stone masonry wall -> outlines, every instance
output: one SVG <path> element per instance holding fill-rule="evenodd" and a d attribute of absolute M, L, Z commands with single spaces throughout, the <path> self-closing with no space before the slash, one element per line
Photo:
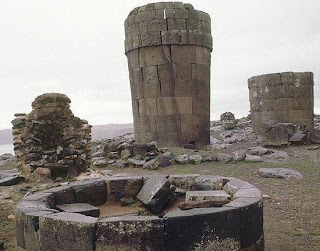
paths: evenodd
<path fill-rule="evenodd" d="M 313 72 L 285 72 L 283 73 L 267 74 L 253 77 L 248 80 L 252 125 L 253 129 L 258 132 L 263 132 L 264 128 L 280 123 L 291 123 L 299 127 L 304 125 L 309 130 L 313 129 L 314 121 L 314 116 L 313 109 L 314 105 L 313 90 Z"/>
<path fill-rule="evenodd" d="M 156 140 L 160 146 L 181 146 L 185 144 L 191 144 L 197 147 L 209 144 L 210 104 L 210 69 L 212 44 L 210 16 L 203 12 L 195 10 L 192 5 L 179 2 L 161 2 L 135 8 L 129 15 L 125 22 L 125 31 L 126 35 L 125 46 L 128 63 L 132 97 L 132 102 L 134 121 L 135 139 L 137 143 L 147 143 Z"/>
<path fill-rule="evenodd" d="M 32 104 L 32 111 L 28 114 L 21 113 L 15 114 L 16 118 L 12 121 L 13 127 L 14 148 L 15 154 L 19 162 L 20 170 L 26 175 L 30 175 L 35 178 L 53 178 L 69 176 L 77 176 L 89 166 L 91 161 L 90 152 L 91 128 L 87 121 L 75 117 L 70 109 L 70 100 L 65 94 L 49 93 L 37 97 Z"/>

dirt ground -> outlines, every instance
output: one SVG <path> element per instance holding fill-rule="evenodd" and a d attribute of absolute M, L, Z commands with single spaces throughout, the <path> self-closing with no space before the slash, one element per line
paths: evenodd
<path fill-rule="evenodd" d="M 113 173 L 125 173 L 129 175 L 146 174 L 156 173 L 163 174 L 190 174 L 194 173 L 233 176 L 247 181 L 257 186 L 264 194 L 270 196 L 264 200 L 264 231 L 267 251 L 298 251 L 309 250 L 320 251 L 320 149 L 316 150 L 308 150 L 309 146 L 301 146 L 282 149 L 288 152 L 290 157 L 289 161 L 278 163 L 248 163 L 244 162 L 228 163 L 214 162 L 197 165 L 173 165 L 169 167 L 151 171 L 135 168 L 118 169 L 112 168 Z M 21 198 L 25 192 L 19 190 L 27 185 L 32 186 L 36 184 L 22 184 L 11 188 L 5 187 L 0 187 L 0 193 L 6 192 L 11 189 L 11 199 L 0 199 L 0 239 L 5 241 L 6 250 L 15 250 L 15 228 L 14 219 L 9 219 L 8 216 L 13 214 L 14 207 Z M 291 168 L 301 172 L 304 177 L 300 180 L 289 180 L 260 178 L 256 173 L 258 169 L 263 167 L 280 167 Z"/>

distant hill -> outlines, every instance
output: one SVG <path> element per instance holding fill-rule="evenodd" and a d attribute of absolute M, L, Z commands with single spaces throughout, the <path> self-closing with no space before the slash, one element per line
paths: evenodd
<path fill-rule="evenodd" d="M 133 133 L 133 124 L 131 123 L 127 123 L 129 124 L 113 124 L 101 125 L 97 125 L 92 127 L 92 140 L 99 140 L 107 138 L 113 138 L 118 136 L 123 135 L 127 133 Z"/>
<path fill-rule="evenodd" d="M 133 133 L 133 126 L 132 122 L 127 124 L 117 124 L 97 125 L 92 127 L 92 140 L 100 140 L 106 138 L 112 138 L 128 133 Z M 9 144 L 13 143 L 12 142 L 12 130 L 10 129 L 6 129 L 4 130 L 0 130 L 0 145 Z"/>
<path fill-rule="evenodd" d="M 11 129 L 7 129 L 3 130 L 0 130 L 0 145 L 5 144 L 11 144 L 13 140 L 12 131 Z"/>

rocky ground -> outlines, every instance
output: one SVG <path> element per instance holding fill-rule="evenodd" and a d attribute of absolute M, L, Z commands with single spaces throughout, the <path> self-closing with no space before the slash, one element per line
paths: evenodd
<path fill-rule="evenodd" d="M 319 195 L 320 179 L 320 145 L 291 146 L 279 149 L 261 148 L 261 138 L 252 132 L 248 119 L 243 119 L 238 122 L 236 129 L 225 130 L 219 121 L 211 124 L 211 146 L 198 151 L 193 149 L 171 148 L 158 149 L 155 143 L 149 144 L 143 148 L 135 149 L 132 143 L 133 135 L 129 134 L 113 139 L 94 142 L 92 150 L 95 164 L 88 173 L 83 174 L 78 178 L 82 179 L 98 177 L 102 175 L 130 175 L 159 173 L 160 174 L 189 174 L 194 173 L 233 176 L 249 182 L 258 187 L 264 193 L 264 226 L 266 245 L 266 250 L 320 250 L 320 199 Z M 15 250 L 15 237 L 14 206 L 23 196 L 49 187 L 58 185 L 61 181 L 41 182 L 32 182 L 27 180 L 14 186 L 0 186 L 0 241 L 4 241 L 5 250 Z M 7 155 L 4 160 L 0 158 L 0 178 L 16 175 L 15 161 Z M 258 170 L 261 168 L 288 168 L 299 173 L 293 173 L 294 177 L 285 176 L 289 173 L 285 170 L 284 179 Z"/>

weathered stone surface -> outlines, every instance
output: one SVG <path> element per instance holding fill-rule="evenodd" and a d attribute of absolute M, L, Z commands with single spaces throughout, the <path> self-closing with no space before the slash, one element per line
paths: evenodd
<path fill-rule="evenodd" d="M 124 216 L 122 217 L 117 217 L 100 220 L 97 225 L 97 234 L 96 249 L 97 251 L 116 250 L 122 250 L 126 251 L 133 250 L 151 250 L 160 251 L 166 249 L 164 240 L 165 236 L 164 224 L 163 219 L 153 216 Z"/>
<path fill-rule="evenodd" d="M 254 155 L 262 155 L 266 154 L 271 153 L 271 150 L 264 147 L 260 147 L 260 146 L 258 147 L 251 147 L 247 149 L 247 154 Z"/>
<path fill-rule="evenodd" d="M 247 182 L 243 181 L 239 179 L 233 179 L 228 182 L 227 182 L 223 188 L 227 193 L 232 195 L 241 188 L 245 189 L 248 188 L 254 188 L 254 186 Z"/>
<path fill-rule="evenodd" d="M 263 160 L 264 159 L 260 156 L 248 154 L 246 154 L 245 161 L 248 162 L 262 162 Z"/>
<path fill-rule="evenodd" d="M 194 184 L 196 178 L 200 176 L 197 174 L 188 174 L 186 175 L 170 175 L 168 179 L 171 184 L 179 188 L 181 188 L 187 190 L 191 190 L 191 189 Z"/>
<path fill-rule="evenodd" d="M 260 190 L 254 187 L 255 188 L 241 188 L 234 193 L 233 199 L 242 198 L 261 198 L 262 194 Z"/>
<path fill-rule="evenodd" d="M 174 154 L 171 152 L 166 152 L 162 154 L 161 153 L 158 157 L 157 155 L 157 158 L 159 162 L 159 167 L 166 167 L 173 163 L 174 161 Z"/>
<path fill-rule="evenodd" d="M 130 177 L 109 177 L 106 179 L 107 185 L 108 197 L 108 201 L 120 201 L 121 198 L 127 197 L 131 197 L 135 198 L 141 189 L 143 185 L 143 178 L 140 176 L 132 176 Z"/>
<path fill-rule="evenodd" d="M 9 177 L 5 177 L 7 178 L 0 179 L 0 186 L 12 186 L 20 183 L 26 180 L 24 179 L 26 178 L 19 176 L 11 176 Z"/>
<path fill-rule="evenodd" d="M 231 196 L 228 194 L 223 190 L 216 190 L 214 191 L 186 191 L 186 201 L 203 201 L 208 200 L 222 202 L 228 202 L 231 200 Z"/>
<path fill-rule="evenodd" d="M 24 222 L 23 226 L 25 245 L 25 249 L 29 251 L 39 251 L 40 249 L 40 240 L 39 221 L 39 217 L 41 217 L 55 213 L 51 211 L 38 211 L 36 212 L 27 212 L 24 216 Z"/>
<path fill-rule="evenodd" d="M 59 250 L 63 251 L 78 250 L 95 251 L 95 244 L 96 234 L 95 225 L 97 221 L 97 218 L 86 216 L 80 214 L 70 213 L 63 213 L 52 214 L 44 217 L 40 217 L 39 223 L 40 229 L 40 244 L 42 250 Z"/>
<path fill-rule="evenodd" d="M 156 214 L 160 213 L 164 208 L 167 204 L 169 200 L 172 195 L 172 190 L 170 189 L 170 185 L 171 185 L 168 179 L 167 179 L 162 176 L 154 176 L 149 179 L 142 188 L 138 194 L 137 197 L 150 211 Z"/>
<path fill-rule="evenodd" d="M 233 160 L 236 161 L 241 161 L 245 159 L 246 155 L 246 150 L 240 150 L 233 152 Z"/>
<path fill-rule="evenodd" d="M 229 180 L 227 177 L 218 176 L 208 175 L 201 175 L 195 179 L 192 186 L 192 190 L 221 190 L 223 187 Z"/>
<path fill-rule="evenodd" d="M 201 155 L 190 155 L 189 160 L 190 163 L 193 164 L 199 164 L 201 163 L 203 158 L 202 157 Z"/>
<path fill-rule="evenodd" d="M 52 193 L 54 197 L 54 205 L 67 204 L 74 203 L 75 199 L 74 191 L 72 187 L 66 186 L 58 186 L 44 191 L 44 193 Z"/>
<path fill-rule="evenodd" d="M 299 172 L 288 168 L 261 168 L 258 170 L 258 174 L 263 177 L 266 178 L 272 178 L 287 179 L 292 178 L 296 179 L 300 179 L 304 176 Z"/>
<path fill-rule="evenodd" d="M 100 209 L 87 203 L 75 203 L 71 204 L 67 204 L 59 205 L 56 207 L 61 211 L 68 213 L 76 213 L 88 216 L 97 217 L 99 217 L 100 213 Z"/>
<path fill-rule="evenodd" d="M 71 183 L 70 186 L 74 189 L 75 195 L 75 202 L 78 203 L 88 203 L 93 205 L 96 206 L 103 204 L 106 202 L 107 194 L 107 190 L 106 185 L 104 180 L 100 179 L 95 179 L 91 180 L 81 181 Z"/>
<path fill-rule="evenodd" d="M 129 157 L 128 162 L 135 166 L 142 167 L 146 162 L 146 160 L 140 160 L 132 158 L 130 158 Z"/>
<path fill-rule="evenodd" d="M 224 200 L 205 200 L 203 201 L 188 201 L 179 203 L 178 206 L 181 210 L 188 210 L 196 208 L 205 208 L 216 207 L 220 207 L 228 203 L 230 201 Z"/>
<path fill-rule="evenodd" d="M 199 247 L 199 243 L 202 243 L 202 248 L 206 247 L 209 243 L 206 241 L 211 239 L 211 242 L 222 240 L 229 238 L 235 242 L 240 242 L 240 213 L 237 209 L 229 210 L 225 208 L 203 208 L 201 209 L 196 209 L 177 211 L 168 213 L 164 217 L 166 224 L 166 241 L 168 250 L 173 251 L 193 250 L 195 247 Z M 223 249 L 226 250 L 230 250 L 230 246 Z M 190 231 L 190 226 L 192 226 L 192 231 Z"/>
<path fill-rule="evenodd" d="M 240 233 L 241 247 L 245 248 L 251 245 L 259 240 L 263 234 L 263 208 L 262 201 L 261 197 L 259 198 L 238 198 L 224 206 L 234 208 L 238 208 L 240 212 L 241 221 L 240 228 L 241 229 Z"/>
<path fill-rule="evenodd" d="M 120 157 L 123 159 L 125 159 L 131 156 L 131 151 L 129 149 L 125 149 L 121 151 Z"/>
<path fill-rule="evenodd" d="M 54 206 L 54 197 L 53 193 L 38 192 L 27 196 L 22 199 L 25 201 L 34 201 L 42 203 L 48 207 L 49 208 L 53 208 Z"/>
<path fill-rule="evenodd" d="M 186 154 L 181 154 L 183 155 L 178 155 L 175 159 L 175 161 L 179 164 L 185 164 L 189 162 L 189 156 Z"/>
<path fill-rule="evenodd" d="M 320 143 L 320 128 L 318 127 L 314 127 L 310 132 L 308 135 L 308 140 L 309 138 L 310 142 L 318 144 Z"/>
<path fill-rule="evenodd" d="M 96 158 L 92 158 L 93 164 L 95 166 L 106 166 L 108 164 L 106 158 L 104 157 L 94 157 Z"/>
<path fill-rule="evenodd" d="M 159 165 L 159 160 L 156 158 L 155 158 L 151 160 L 146 162 L 143 166 L 143 169 L 147 169 L 154 170 L 158 169 Z"/>
<path fill-rule="evenodd" d="M 16 161 L 16 157 L 9 153 L 5 153 L 5 154 L 0 155 L 0 167 L 3 166 L 8 165 L 14 161 L 15 159 Z"/>
<path fill-rule="evenodd" d="M 219 153 L 217 155 L 217 161 L 228 162 L 232 161 L 233 160 L 232 157 L 233 159 L 232 155 Z"/>
<path fill-rule="evenodd" d="M 289 142 L 292 144 L 296 145 L 300 145 L 307 144 L 308 142 L 307 134 L 301 131 L 300 131 L 296 133 L 291 137 L 289 138 Z"/>

